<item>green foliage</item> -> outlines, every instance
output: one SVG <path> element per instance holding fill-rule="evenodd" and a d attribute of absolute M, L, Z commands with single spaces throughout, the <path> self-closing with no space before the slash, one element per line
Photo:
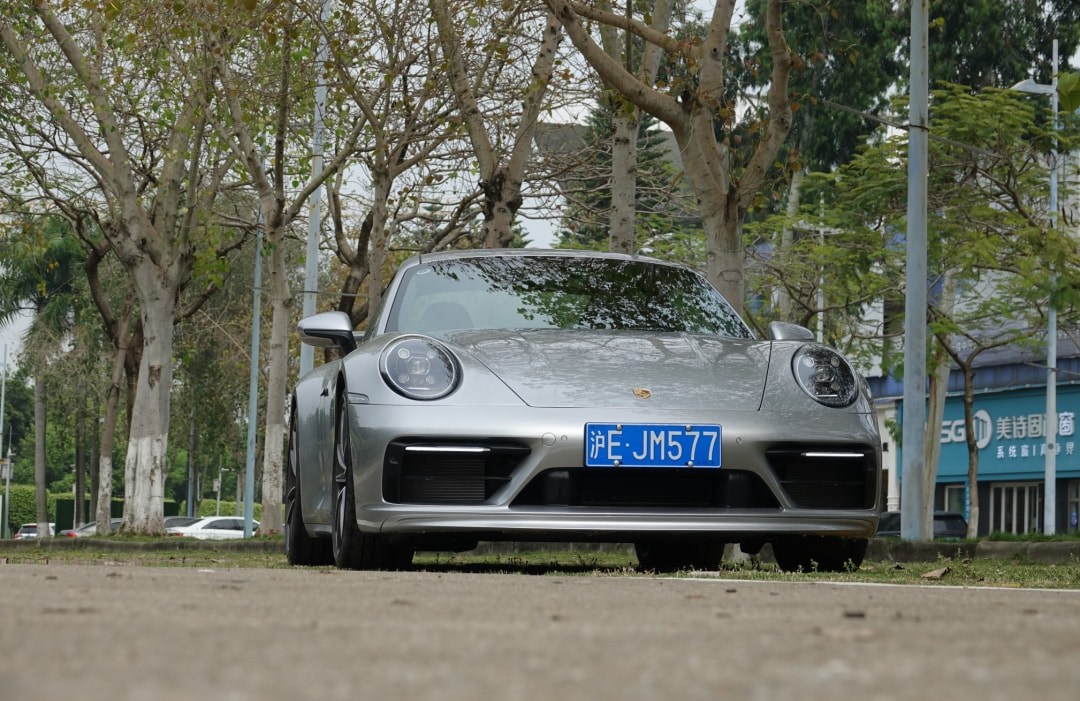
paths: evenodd
<path fill-rule="evenodd" d="M 4 390 L 5 400 L 2 451 L 5 458 L 10 450 L 13 454 L 17 453 L 25 437 L 33 435 L 34 400 L 32 383 L 24 367 L 18 367 L 13 374 L 7 376 Z M 14 359 L 14 348 L 9 348 L 9 363 Z"/>
<path fill-rule="evenodd" d="M 63 530 L 73 527 L 75 511 L 75 500 L 74 495 L 69 488 L 66 493 L 57 493 L 54 499 L 53 519 L 56 523 L 57 535 Z M 118 518 L 123 516 L 123 499 L 113 498 L 110 504 L 110 513 L 112 518 Z M 84 511 L 86 521 L 94 521 L 97 517 L 91 509 L 91 502 L 90 498 L 84 498 Z M 176 504 L 167 500 L 165 506 L 165 515 L 175 514 Z"/>
<path fill-rule="evenodd" d="M 1059 74 L 1058 79 L 1058 87 L 1061 109 L 1065 112 L 1072 113 L 1080 109 L 1080 73 L 1069 72 Z"/>
<path fill-rule="evenodd" d="M 10 489 L 10 502 L 8 508 L 10 533 L 14 534 L 23 524 L 36 522 L 36 505 L 35 490 L 32 485 L 23 485 L 11 484 Z M 55 501 L 52 493 L 47 493 L 48 507 L 51 521 L 55 521 Z"/>
<path fill-rule="evenodd" d="M 789 83 L 794 115 L 792 130 L 786 142 L 785 154 L 794 169 L 805 167 L 824 172 L 849 161 L 862 141 L 874 130 L 876 124 L 856 114 L 825 104 L 824 99 L 851 109 L 878 114 L 887 108 L 889 88 L 908 71 L 899 50 L 908 37 L 909 18 L 888 0 L 813 0 L 784 4 L 783 17 L 786 39 L 795 59 Z M 747 22 L 740 27 L 733 49 L 736 79 L 747 85 L 761 85 L 769 76 L 767 53 L 759 48 L 765 45 L 764 11 L 766 0 L 747 0 Z"/>
<path fill-rule="evenodd" d="M 216 499 L 206 498 L 201 501 L 196 515 L 200 517 L 210 517 L 218 515 L 218 503 Z M 222 500 L 220 503 L 220 516 L 229 516 L 242 514 L 244 504 L 242 502 L 238 505 L 236 501 L 230 501 Z M 262 513 L 262 504 L 257 501 L 253 503 L 253 519 L 257 521 L 261 521 Z M 186 500 L 178 504 L 178 514 L 187 514 L 187 507 Z"/>
<path fill-rule="evenodd" d="M 0 324 L 6 324 L 27 310 L 34 312 L 34 318 L 28 334 L 57 339 L 70 327 L 84 305 L 82 296 L 78 294 L 85 253 L 65 221 L 58 217 L 39 218 L 24 214 L 0 228 Z"/>
<path fill-rule="evenodd" d="M 635 247 L 653 255 L 691 262 L 703 260 L 703 235 L 701 222 L 690 208 L 688 194 L 671 160 L 671 146 L 656 126 L 656 120 L 644 114 L 639 126 L 637 148 L 637 177 L 635 195 Z M 581 140 L 582 163 L 574 171 L 583 175 L 566 184 L 567 202 L 557 235 L 556 247 L 607 251 L 611 208 L 612 142 L 614 134 L 613 113 L 610 105 L 602 100 L 591 110 Z"/>
<path fill-rule="evenodd" d="M 758 199 L 757 212 L 775 213 L 782 200 L 780 192 L 792 172 L 804 168 L 826 172 L 851 161 L 860 145 L 878 128 L 877 122 L 839 107 L 875 114 L 889 113 L 889 94 L 905 92 L 910 70 L 905 56 L 910 39 L 908 7 L 886 0 L 813 0 L 784 4 L 783 17 L 786 38 L 794 58 L 789 84 L 793 111 L 792 129 L 769 177 L 773 196 Z M 929 79 L 931 87 L 947 82 L 968 86 L 969 93 L 988 87 L 1005 88 L 1034 73 L 1041 82 L 1050 82 L 1052 36 L 1058 39 L 1062 56 L 1073 56 L 1080 41 L 1080 5 L 1073 0 L 977 0 L 970 2 L 935 0 L 930 6 Z M 731 81 L 749 93 L 765 84 L 769 75 L 763 20 L 765 0 L 747 0 L 747 20 L 734 35 L 731 50 Z M 748 157 L 751 131 L 761 128 L 768 116 L 763 111 L 757 115 L 751 109 L 749 118 L 738 124 L 718 124 L 719 135 L 732 149 L 735 168 Z"/>
<path fill-rule="evenodd" d="M 1077 244 L 1062 232 L 1051 229 L 1047 205 L 1049 152 L 1057 139 L 1058 148 L 1066 150 L 1078 135 L 1076 119 L 1063 119 L 1058 131 L 1041 118 L 1032 101 L 1011 91 L 990 89 L 974 94 L 965 86 L 947 85 L 933 92 L 931 116 L 931 139 L 928 191 L 928 256 L 932 330 L 943 338 L 962 334 L 978 344 L 1021 341 L 1039 326 L 1053 272 L 1057 273 L 1055 292 L 1063 310 L 1072 304 L 1069 295 L 1079 285 Z M 779 230 L 786 226 L 795 229 L 791 242 L 762 249 L 753 281 L 758 290 L 784 289 L 794 293 L 805 324 L 820 312 L 815 297 L 823 281 L 828 341 L 852 344 L 863 338 L 862 351 L 871 356 L 881 352 L 881 339 L 901 328 L 905 216 L 907 203 L 907 137 L 883 133 L 836 173 L 812 175 L 804 187 L 803 206 L 794 220 L 779 217 L 747 230 L 753 241 L 779 241 Z M 939 289 L 947 274 L 958 280 L 955 314 L 945 311 Z M 868 328 L 869 310 L 885 300 L 886 314 L 878 329 Z M 775 313 L 766 296 L 755 312 L 762 324 Z M 901 357 L 885 345 L 885 366 L 896 372 Z"/>
<path fill-rule="evenodd" d="M 1073 56 L 1080 45 L 1080 4 L 1072 0 L 967 0 L 961 3 L 950 0 L 932 0 L 929 10 L 930 17 L 936 21 L 929 38 L 929 78 L 931 87 L 946 82 L 968 86 L 972 92 L 990 87 L 1005 88 L 1034 74 L 1038 82 L 1049 83 L 1052 69 L 1051 53 L 1053 37 L 1058 39 L 1060 56 Z"/>

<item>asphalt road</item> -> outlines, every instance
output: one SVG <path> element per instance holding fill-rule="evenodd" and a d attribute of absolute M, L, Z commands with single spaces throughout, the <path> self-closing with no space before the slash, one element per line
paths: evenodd
<path fill-rule="evenodd" d="M 1080 591 L 911 587 L 633 577 L 572 577 L 454 573 L 165 568 L 107 564 L 89 565 L 0 565 L 0 697 L 6 701 L 97 701 L 324 699 L 665 699 L 920 699 L 1074 699 L 1080 686 Z"/>

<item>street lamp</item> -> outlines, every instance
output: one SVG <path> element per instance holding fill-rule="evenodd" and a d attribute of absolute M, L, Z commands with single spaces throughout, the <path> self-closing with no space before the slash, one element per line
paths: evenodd
<path fill-rule="evenodd" d="M 232 470 L 226 470 L 221 466 L 219 458 L 219 474 L 217 478 L 214 482 L 214 489 L 216 493 L 217 502 L 215 516 L 220 516 L 221 495 L 223 484 L 223 472 Z"/>
<path fill-rule="evenodd" d="M 1045 467 L 1044 532 L 1049 535 L 1056 533 L 1056 441 L 1058 422 L 1056 403 L 1057 357 L 1057 313 L 1051 289 L 1051 298 L 1048 305 L 1047 334 L 1047 357 L 1045 450 Z M 1054 39 L 1052 45 L 1052 84 L 1040 84 L 1029 78 L 1013 85 L 1011 89 L 1032 94 L 1049 95 L 1051 99 L 1051 113 L 1055 135 L 1051 159 L 1050 186 L 1050 198 L 1051 228 L 1057 228 L 1058 153 L 1056 139 L 1058 103 L 1057 79 L 1058 67 L 1058 41 Z M 1052 274 L 1051 288 L 1056 278 Z"/>

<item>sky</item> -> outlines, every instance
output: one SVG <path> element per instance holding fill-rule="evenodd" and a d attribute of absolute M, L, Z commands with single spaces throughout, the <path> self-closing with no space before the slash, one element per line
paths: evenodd
<path fill-rule="evenodd" d="M 22 347 L 22 337 L 29 325 L 30 321 L 30 317 L 26 316 L 19 316 L 15 321 L 0 328 L 0 365 L 3 361 L 5 346 L 7 353 L 8 365 L 13 368 L 17 363 L 17 356 Z"/>

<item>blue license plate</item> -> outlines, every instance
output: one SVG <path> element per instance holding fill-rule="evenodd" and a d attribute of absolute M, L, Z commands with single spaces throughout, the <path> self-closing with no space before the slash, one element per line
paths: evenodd
<path fill-rule="evenodd" d="M 590 467 L 676 467 L 719 468 L 721 464 L 721 427 L 716 425 L 622 424 L 600 424 L 590 423 L 585 426 L 586 455 L 585 466 Z"/>

